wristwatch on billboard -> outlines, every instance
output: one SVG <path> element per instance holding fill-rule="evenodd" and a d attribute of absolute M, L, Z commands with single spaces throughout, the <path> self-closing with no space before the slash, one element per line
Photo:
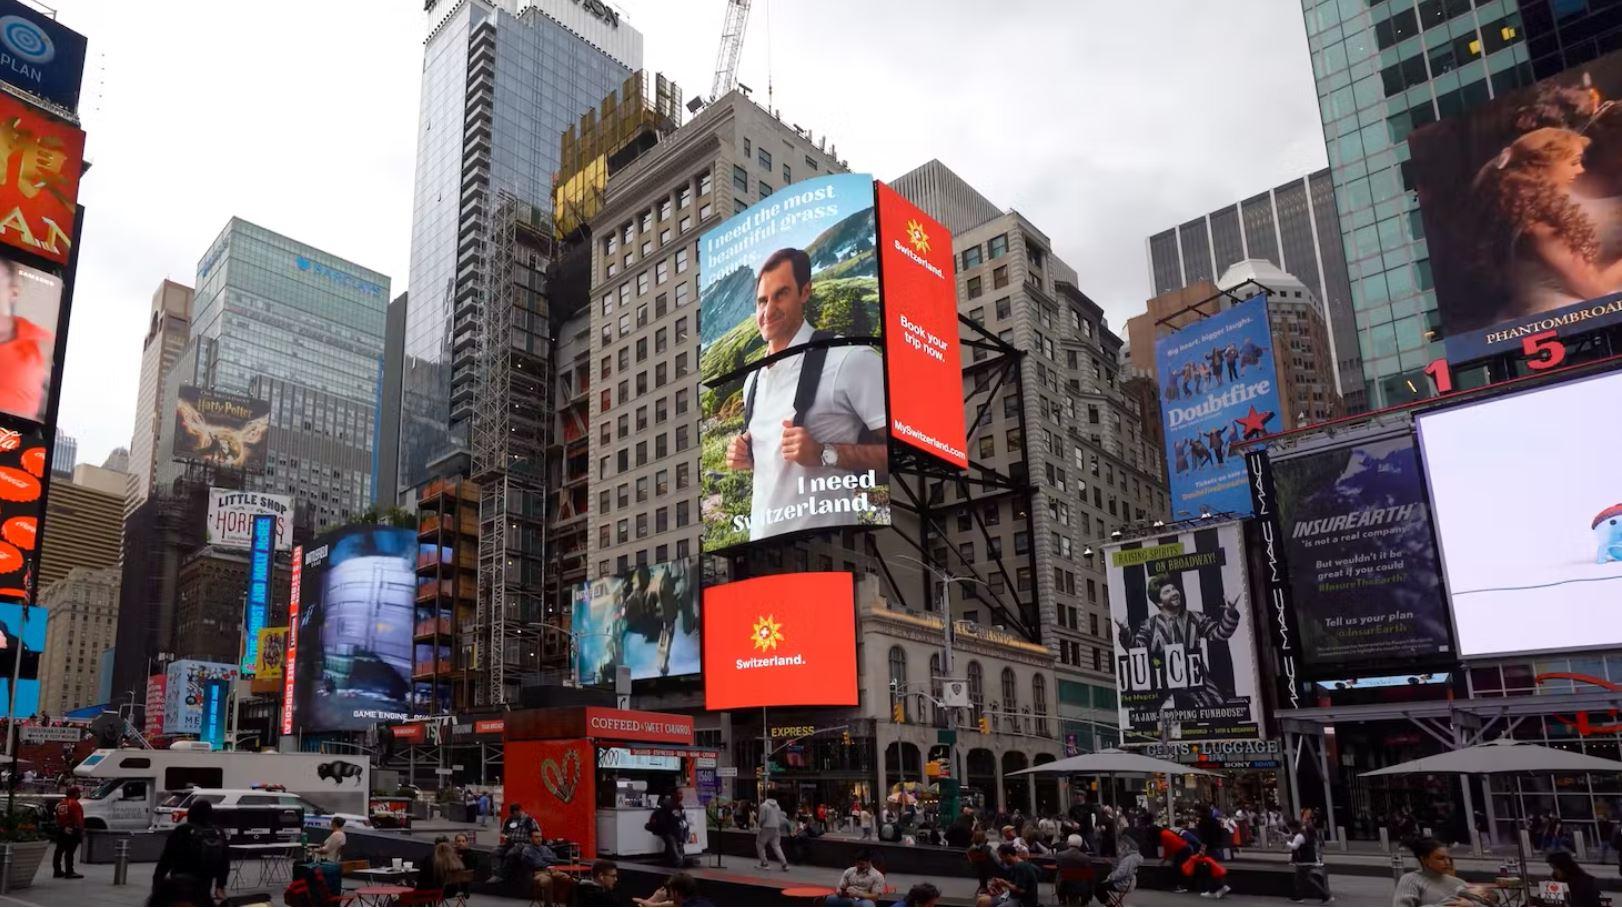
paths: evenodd
<path fill-rule="evenodd" d="M 838 465 L 838 456 L 834 446 L 830 444 L 822 445 L 822 450 L 820 456 L 820 461 L 823 466 L 834 467 Z"/>

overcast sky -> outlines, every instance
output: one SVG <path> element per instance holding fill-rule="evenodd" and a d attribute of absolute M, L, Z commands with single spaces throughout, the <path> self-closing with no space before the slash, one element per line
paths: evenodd
<path fill-rule="evenodd" d="M 1149 294 L 1144 238 L 1155 231 L 1324 166 L 1325 158 L 1298 0 L 1080 0 L 1064 3 L 1009 0 L 755 0 L 739 77 L 764 104 L 769 81 L 782 118 L 826 135 L 853 168 L 889 178 L 938 157 L 1002 208 L 1018 208 L 1045 232 L 1117 329 Z M 130 443 L 140 354 L 152 293 L 164 277 L 190 284 L 198 259 L 233 214 L 388 274 L 395 294 L 406 288 L 423 25 L 421 0 L 283 0 L 270 6 L 204 0 L 53 0 L 63 23 L 89 35 L 90 54 L 81 109 L 93 167 L 81 186 L 87 211 L 61 408 L 60 425 L 80 440 L 79 460 L 99 464 L 113 447 Z M 645 66 L 676 78 L 688 96 L 709 93 L 724 0 L 620 0 L 626 21 L 645 33 Z"/>

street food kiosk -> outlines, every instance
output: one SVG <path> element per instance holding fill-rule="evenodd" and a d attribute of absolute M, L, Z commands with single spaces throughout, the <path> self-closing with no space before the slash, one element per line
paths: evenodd
<path fill-rule="evenodd" d="M 540 823 L 545 838 L 564 838 L 579 844 L 582 860 L 604 855 L 655 855 L 663 850 L 662 841 L 644 827 L 663 797 L 681 791 L 689 829 L 685 851 L 694 855 L 708 847 L 706 811 L 700 797 L 699 785 L 714 778 L 717 751 L 693 747 L 692 716 L 586 706 L 509 712 L 505 724 L 504 785 L 507 805 L 518 803 Z"/>

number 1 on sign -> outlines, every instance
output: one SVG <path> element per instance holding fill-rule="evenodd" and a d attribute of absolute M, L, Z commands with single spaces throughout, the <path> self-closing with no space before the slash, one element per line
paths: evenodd
<path fill-rule="evenodd" d="M 1438 358 L 1424 368 L 1424 373 L 1430 377 L 1438 395 L 1450 393 L 1454 390 L 1453 383 L 1449 366 L 1445 358 Z"/>

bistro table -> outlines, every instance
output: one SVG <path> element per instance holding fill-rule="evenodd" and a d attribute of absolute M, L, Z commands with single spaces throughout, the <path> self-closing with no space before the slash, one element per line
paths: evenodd
<path fill-rule="evenodd" d="M 415 891 L 412 887 L 392 885 L 375 885 L 358 888 L 355 893 L 362 905 L 382 906 L 391 904 L 391 900 Z"/>
<path fill-rule="evenodd" d="M 349 872 L 351 876 L 363 879 L 379 885 L 402 885 L 410 882 L 417 872 L 417 868 L 372 867 Z"/>
<path fill-rule="evenodd" d="M 228 852 L 233 858 L 232 887 L 245 883 L 243 869 L 248 859 L 257 859 L 259 870 L 258 885 L 290 879 L 293 860 L 302 846 L 298 841 L 246 843 L 228 845 Z"/>
<path fill-rule="evenodd" d="M 785 887 L 780 891 L 785 898 L 794 899 L 803 899 L 815 903 L 837 893 L 834 888 L 823 886 L 802 886 Z"/>

